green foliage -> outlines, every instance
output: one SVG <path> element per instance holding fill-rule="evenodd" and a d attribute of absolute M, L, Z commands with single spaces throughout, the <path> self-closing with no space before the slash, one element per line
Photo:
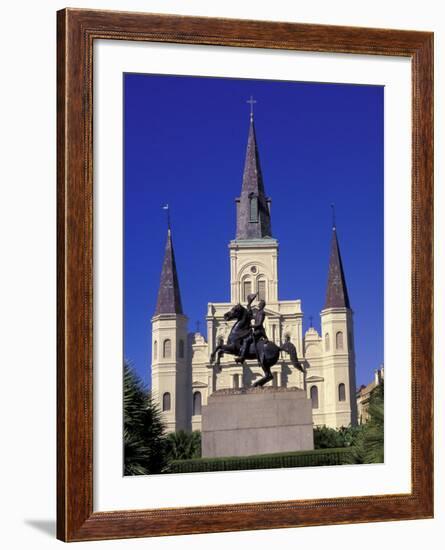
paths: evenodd
<path fill-rule="evenodd" d="M 162 421 L 160 412 L 149 393 L 128 363 L 124 363 L 124 393 L 123 397 L 124 417 L 124 475 L 142 475 L 160 473 L 167 468 L 167 462 L 164 443 L 165 431 Z"/>
<path fill-rule="evenodd" d="M 362 430 L 362 426 L 356 426 L 342 427 L 338 429 L 330 428 L 324 426 L 314 428 L 314 445 L 315 449 L 351 447 L 355 445 L 359 437 Z"/>
<path fill-rule="evenodd" d="M 356 463 L 380 463 L 384 462 L 384 386 L 382 383 L 372 391 L 369 404 L 369 411 L 370 419 L 362 427 L 362 431 L 355 444 L 354 451 L 351 456 L 351 462 Z"/>
<path fill-rule="evenodd" d="M 281 468 L 337 465 L 350 463 L 350 458 L 349 456 L 352 452 L 350 448 L 340 448 L 338 449 L 322 449 L 311 451 L 305 451 L 241 457 L 232 457 L 212 458 L 185 460 L 172 461 L 169 468 L 169 473 L 179 473 L 244 470 L 275 468 Z"/>
<path fill-rule="evenodd" d="M 182 460 L 195 458 L 199 458 L 201 455 L 201 432 L 197 431 L 191 433 L 180 430 L 176 432 L 169 433 L 166 438 L 166 452 L 169 460 Z"/>

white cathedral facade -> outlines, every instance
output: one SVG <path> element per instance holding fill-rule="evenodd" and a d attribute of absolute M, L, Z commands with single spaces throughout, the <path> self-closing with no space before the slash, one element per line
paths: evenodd
<path fill-rule="evenodd" d="M 243 365 L 236 364 L 234 356 L 226 355 L 222 358 L 220 371 L 210 363 L 209 357 L 220 341 L 226 341 L 233 322 L 226 322 L 223 317 L 237 302 L 246 305 L 246 297 L 255 291 L 266 303 L 266 316 L 265 327 L 268 338 L 279 345 L 289 338 L 296 348 L 299 360 L 306 368 L 306 376 L 292 366 L 289 356 L 283 352 L 280 360 L 272 369 L 274 378 L 270 385 L 305 389 L 312 404 L 314 425 L 337 428 L 357 423 L 353 314 L 350 306 L 336 230 L 333 226 L 325 304 L 321 314 L 321 335 L 312 326 L 303 335 L 303 313 L 301 299 L 280 300 L 278 289 L 279 277 L 277 265 L 279 246 L 271 231 L 270 199 L 266 196 L 260 164 L 253 117 L 251 116 L 241 194 L 236 200 L 237 216 L 236 238 L 229 243 L 230 259 L 230 300 L 222 303 L 209 302 L 207 306 L 207 338 L 199 332 L 188 333 L 187 318 L 183 311 L 171 232 L 169 227 L 156 309 L 152 322 L 152 361 L 151 370 L 152 394 L 160 409 L 168 431 L 201 430 L 202 410 L 212 392 L 219 389 L 249 387 L 257 379 L 263 376 L 263 371 L 256 361 L 248 361 Z"/>

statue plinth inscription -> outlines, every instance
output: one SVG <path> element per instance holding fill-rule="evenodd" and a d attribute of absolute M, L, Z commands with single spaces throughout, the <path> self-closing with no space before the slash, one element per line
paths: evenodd
<path fill-rule="evenodd" d="M 240 456 L 313 449 L 313 426 L 311 401 L 307 397 L 305 391 L 297 388 L 282 388 L 265 387 L 259 388 L 218 390 L 209 396 L 208 403 L 202 410 L 202 457 Z"/>

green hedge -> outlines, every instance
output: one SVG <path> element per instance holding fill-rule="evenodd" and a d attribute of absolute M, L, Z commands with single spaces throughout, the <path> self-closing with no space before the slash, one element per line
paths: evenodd
<path fill-rule="evenodd" d="M 329 449 L 318 449 L 311 451 L 305 451 L 236 457 L 207 458 L 184 460 L 177 460 L 170 463 L 167 473 L 183 473 L 238 470 L 266 469 L 271 468 L 284 468 L 334 465 L 347 464 L 351 454 L 352 448 L 331 448 Z"/>

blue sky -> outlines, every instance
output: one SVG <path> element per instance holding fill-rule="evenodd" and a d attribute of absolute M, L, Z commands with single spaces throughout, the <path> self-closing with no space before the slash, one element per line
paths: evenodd
<path fill-rule="evenodd" d="M 235 237 L 235 199 L 240 193 L 249 122 L 249 105 L 245 102 L 252 94 L 255 99 L 255 126 L 266 192 L 272 199 L 272 234 L 279 242 L 279 299 L 302 299 L 305 330 L 309 325 L 309 315 L 318 331 L 325 297 L 331 232 L 331 203 L 335 203 L 338 235 L 354 320 L 358 385 L 369 382 L 383 359 L 383 125 L 384 87 L 374 86 L 133 74 L 124 77 L 124 286 L 124 352 L 145 383 L 150 384 L 151 318 L 155 308 L 166 235 L 166 217 L 161 205 L 170 204 L 173 236 L 184 313 L 189 317 L 189 331 L 195 330 L 197 320 L 204 327 L 207 301 L 228 301 L 230 280 L 228 242 Z"/>

